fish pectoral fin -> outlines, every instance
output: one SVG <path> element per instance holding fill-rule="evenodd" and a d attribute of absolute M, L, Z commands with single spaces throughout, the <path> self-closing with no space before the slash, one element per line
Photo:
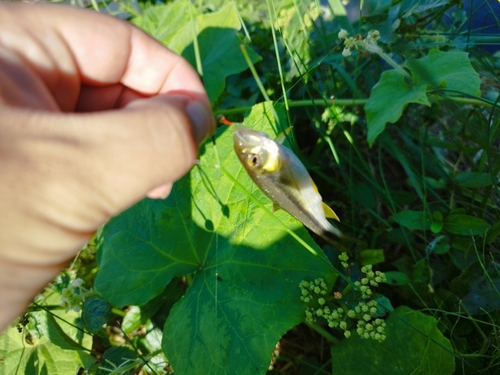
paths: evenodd
<path fill-rule="evenodd" d="M 286 135 L 288 135 L 291 131 L 293 127 L 291 126 L 290 126 L 282 132 L 278 134 L 274 141 L 277 142 L 275 143 L 283 144 L 286 139 Z"/>
<path fill-rule="evenodd" d="M 277 204 L 275 202 L 273 205 L 273 213 L 279 210 L 280 209 L 282 208 Z"/>
<path fill-rule="evenodd" d="M 334 219 L 340 222 L 340 220 L 336 213 L 333 210 L 333 209 L 323 202 L 322 203 L 322 207 L 326 217 L 329 218 Z"/>

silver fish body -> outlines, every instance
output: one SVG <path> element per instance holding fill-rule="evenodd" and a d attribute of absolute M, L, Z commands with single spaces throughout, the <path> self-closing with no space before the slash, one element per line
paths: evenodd
<path fill-rule="evenodd" d="M 293 152 L 279 143 L 269 138 L 267 134 L 243 127 L 239 127 L 234 134 L 234 148 L 239 159 L 249 175 L 255 183 L 274 203 L 297 219 L 312 231 L 330 242 L 335 242 L 344 235 L 336 228 L 330 224 L 325 215 L 321 196 L 318 192 L 315 185 L 306 168 Z"/>

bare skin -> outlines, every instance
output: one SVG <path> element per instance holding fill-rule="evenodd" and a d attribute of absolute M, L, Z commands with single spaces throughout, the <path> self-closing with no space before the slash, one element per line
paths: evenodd
<path fill-rule="evenodd" d="M 59 5 L 32 5 L 0 3 L 0 314 L 0 332 L 21 313 L 31 300 L 74 256 L 78 250 L 104 222 L 146 196 L 158 198 L 167 196 L 171 185 L 191 168 L 197 155 L 197 145 L 214 131 L 215 125 L 206 93 L 196 73 L 186 61 L 128 23 L 90 11 L 79 10 Z"/>

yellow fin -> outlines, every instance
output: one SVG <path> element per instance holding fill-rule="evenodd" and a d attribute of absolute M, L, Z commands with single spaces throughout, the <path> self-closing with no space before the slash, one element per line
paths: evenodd
<path fill-rule="evenodd" d="M 340 220 L 336 213 L 334 212 L 332 208 L 327 205 L 326 203 L 322 202 L 322 207 L 326 218 L 329 218 L 334 219 L 340 222 Z M 313 187 L 317 194 L 318 193 L 319 194 L 318 188 L 317 187 L 313 181 L 312 183 Z"/>
<path fill-rule="evenodd" d="M 290 126 L 282 132 L 278 134 L 274 141 L 277 143 L 281 144 L 285 141 L 286 137 L 291 131 L 293 127 L 291 126 Z"/>
<path fill-rule="evenodd" d="M 334 219 L 340 222 L 340 220 L 336 213 L 334 212 L 332 208 L 331 208 L 323 202 L 322 203 L 323 210 L 324 212 L 326 217 L 329 218 Z"/>
<path fill-rule="evenodd" d="M 317 187 L 314 182 L 313 180 L 312 183 L 314 189 L 317 194 L 319 194 L 318 188 Z M 331 210 L 332 209 L 325 204 L 324 203 L 322 204 L 326 206 Z"/>

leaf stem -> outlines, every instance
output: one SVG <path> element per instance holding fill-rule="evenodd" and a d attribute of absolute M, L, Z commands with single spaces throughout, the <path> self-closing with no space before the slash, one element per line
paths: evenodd
<path fill-rule="evenodd" d="M 195 54 L 196 67 L 197 71 L 201 78 L 202 76 L 203 78 L 203 68 L 200 53 L 198 41 L 198 32 L 197 28 L 198 24 L 193 15 L 193 8 L 190 4 L 189 9 L 190 22 L 192 30 L 194 54 Z"/>
<path fill-rule="evenodd" d="M 288 100 L 288 107 L 305 107 L 316 106 L 321 102 L 323 106 L 332 105 L 330 101 L 326 103 L 323 98 L 316 98 L 318 99 L 302 100 Z M 339 99 L 335 98 L 335 105 L 341 106 L 358 105 L 365 105 L 368 99 Z M 216 115 L 220 114 L 229 115 L 241 113 L 244 113 L 250 110 L 252 106 L 242 107 L 231 109 L 222 109 L 216 112 Z"/>
<path fill-rule="evenodd" d="M 339 340 L 326 330 L 318 324 L 316 324 L 304 323 L 309 327 L 330 342 L 334 344 L 338 344 Z"/>
<path fill-rule="evenodd" d="M 126 312 L 118 308 L 114 307 L 112 307 L 111 310 L 112 313 L 117 316 L 124 317 L 126 316 Z"/>
<path fill-rule="evenodd" d="M 372 53 L 376 53 L 377 54 L 390 65 L 396 70 L 406 77 L 411 79 L 411 75 L 398 64 L 388 55 L 381 49 L 378 45 L 370 43 L 366 43 L 365 48 Z"/>
<path fill-rule="evenodd" d="M 240 48 L 249 68 L 260 91 L 266 102 L 267 101 L 271 101 L 271 100 L 268 95 L 253 64 L 248 53 L 244 44 L 240 44 Z"/>
<path fill-rule="evenodd" d="M 458 92 L 466 97 L 455 97 L 451 96 L 439 98 L 435 98 L 440 101 L 446 100 L 462 104 L 467 104 L 488 107 L 500 107 L 500 104 L 496 104 L 486 99 L 465 94 L 465 93 Z M 297 107 L 302 107 L 327 106 L 331 104 L 330 102 L 325 103 L 325 101 L 321 98 L 316 99 L 304 100 L 288 100 L 288 108 Z M 367 103 L 368 99 L 341 99 L 335 98 L 335 106 L 363 106 Z M 221 109 L 215 112 L 216 115 L 220 114 L 229 115 L 244 113 L 250 110 L 252 106 L 241 107 L 230 109 Z M 427 92 L 429 94 L 440 91 L 457 92 L 449 89 L 434 89 Z"/>

